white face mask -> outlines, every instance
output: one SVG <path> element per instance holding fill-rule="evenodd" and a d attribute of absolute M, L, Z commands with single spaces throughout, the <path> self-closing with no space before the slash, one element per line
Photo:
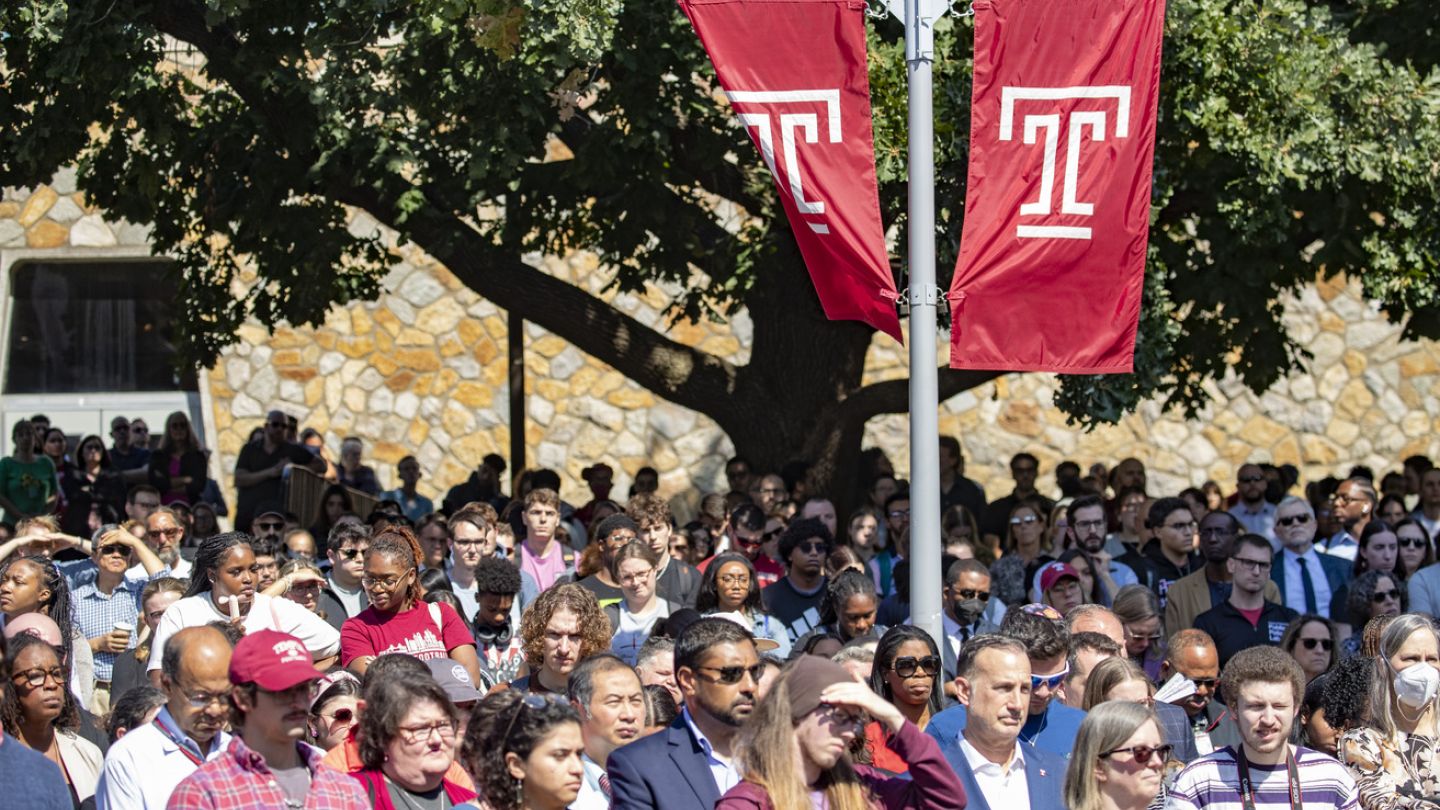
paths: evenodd
<path fill-rule="evenodd" d="M 1440 671 L 1430 664 L 1421 662 L 1410 666 L 1396 672 L 1393 679 L 1394 690 L 1400 703 L 1413 709 L 1423 708 L 1435 699 L 1440 690 Z"/>

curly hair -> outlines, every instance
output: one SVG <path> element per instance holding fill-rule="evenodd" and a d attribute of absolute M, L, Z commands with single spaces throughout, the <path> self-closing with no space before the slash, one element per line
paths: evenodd
<path fill-rule="evenodd" d="M 582 635 L 581 649 L 576 659 L 581 659 L 610 649 L 612 631 L 609 620 L 591 591 L 575 583 L 558 584 L 541 593 L 524 612 L 521 620 L 520 635 L 524 642 L 523 651 L 527 665 L 534 672 L 543 664 L 545 632 L 554 614 L 561 610 L 567 610 L 577 615 Z"/>
<path fill-rule="evenodd" d="M 845 608 L 851 598 L 858 596 L 870 596 L 878 606 L 879 599 L 874 583 L 870 576 L 853 570 L 846 570 L 830 579 L 827 584 L 821 600 L 820 611 L 821 624 L 825 626 L 838 624 L 840 614 Z"/>
<path fill-rule="evenodd" d="M 12 557 L 0 567 L 0 579 L 4 578 L 13 566 L 22 563 L 29 564 L 37 569 L 41 587 L 50 592 L 50 597 L 40 605 L 38 612 L 52 619 L 59 628 L 62 643 L 61 648 L 65 661 L 71 661 L 72 645 L 72 637 L 75 632 L 73 625 L 70 589 L 67 581 L 51 559 L 37 555 L 16 558 Z"/>
<path fill-rule="evenodd" d="M 669 525 L 672 519 L 672 513 L 666 501 L 652 493 L 642 493 L 631 498 L 627 505 L 625 514 L 639 526 L 654 525 L 660 524 Z"/>
<path fill-rule="evenodd" d="M 723 552 L 712 559 L 702 575 L 696 598 L 695 609 L 702 614 L 717 611 L 719 601 L 717 577 L 722 566 L 731 563 L 738 563 L 744 565 L 750 580 L 749 590 L 740 607 L 742 612 L 748 615 L 763 611 L 759 582 L 753 563 L 743 555 L 732 552 Z"/>
<path fill-rule="evenodd" d="M 1371 570 L 1360 574 L 1350 583 L 1346 605 L 1351 625 L 1355 627 L 1363 627 L 1372 617 L 1373 597 L 1377 590 L 1378 581 L 1382 578 L 1389 579 L 1393 584 L 1394 589 L 1399 592 L 1400 613 L 1405 613 L 1408 609 L 1408 590 L 1405 582 L 1398 574 Z"/>
<path fill-rule="evenodd" d="M 1294 703 L 1297 707 L 1305 695 L 1305 679 L 1303 671 L 1293 657 L 1276 647 L 1260 646 L 1245 649 L 1234 655 L 1223 667 L 1220 677 L 1225 686 L 1230 711 L 1235 712 L 1243 687 L 1251 683 L 1287 683 L 1291 686 Z"/>
<path fill-rule="evenodd" d="M 385 748 L 398 732 L 400 726 L 411 709 L 418 705 L 429 703 L 438 707 L 457 725 L 461 715 L 443 689 L 433 679 L 415 678 L 394 678 L 369 684 L 364 689 L 365 709 L 361 712 L 356 734 L 359 757 L 366 770 L 379 770 L 386 759 Z"/>
<path fill-rule="evenodd" d="M 780 556 L 780 562 L 788 567 L 791 553 L 803 542 L 813 539 L 818 539 L 824 542 L 827 553 L 835 541 L 829 530 L 818 518 L 802 518 L 791 522 L 782 533 L 778 542 L 778 549 Z"/>
<path fill-rule="evenodd" d="M 522 583 L 519 569 L 507 560 L 495 557 L 481 559 L 474 569 L 474 581 L 476 598 L 483 594 L 506 595 L 514 595 L 519 593 Z"/>
<path fill-rule="evenodd" d="M 580 726 L 580 717 L 574 708 L 563 700 L 512 690 L 505 690 L 484 698 L 473 710 L 459 754 L 461 764 L 474 779 L 477 790 L 492 810 L 519 810 L 522 806 L 522 785 L 509 771 L 507 755 L 512 753 L 525 761 L 543 739 L 557 727 L 569 723 Z"/>
<path fill-rule="evenodd" d="M 57 666 L 65 672 L 65 679 L 58 686 L 62 694 L 62 708 L 54 723 L 55 729 L 74 730 L 79 727 L 80 717 L 76 700 L 69 687 L 70 667 L 65 664 L 64 651 L 29 633 L 19 633 L 7 641 L 7 663 L 12 666 L 24 651 L 33 647 L 48 650 L 55 656 Z M 12 678 L 7 678 L 0 692 L 0 726 L 12 737 L 19 736 L 25 719 L 18 694 L 19 687 Z"/>
<path fill-rule="evenodd" d="M 405 569 L 414 570 L 418 569 L 418 562 L 424 558 L 418 540 L 412 531 L 402 526 L 392 525 L 375 534 L 371 540 L 365 554 L 366 560 L 375 555 L 384 555 Z M 407 591 L 407 599 L 412 606 L 423 601 L 423 589 L 419 575 L 411 578 Z"/>
<path fill-rule="evenodd" d="M 1328 673 L 1321 699 L 1321 706 L 1324 710 L 1327 723 L 1340 732 L 1362 726 L 1368 722 L 1370 685 L 1375 669 L 1374 663 L 1370 658 L 1359 656 L 1344 658 Z"/>

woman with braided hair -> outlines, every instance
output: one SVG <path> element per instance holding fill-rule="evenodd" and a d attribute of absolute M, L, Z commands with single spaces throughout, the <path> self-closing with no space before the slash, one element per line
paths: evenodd
<path fill-rule="evenodd" d="M 343 666 L 361 676 L 375 657 L 389 653 L 403 653 L 425 660 L 449 657 L 464 667 L 474 684 L 481 681 L 474 637 L 460 614 L 447 604 L 424 602 L 416 564 L 423 556 L 418 540 L 408 528 L 391 526 L 373 537 L 364 556 L 364 573 L 360 581 L 370 600 L 370 607 L 344 622 L 341 632 L 341 657 Z"/>

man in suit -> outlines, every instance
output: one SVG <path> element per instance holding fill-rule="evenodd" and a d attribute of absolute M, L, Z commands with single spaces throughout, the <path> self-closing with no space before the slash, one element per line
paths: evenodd
<path fill-rule="evenodd" d="M 958 654 L 964 643 L 973 636 L 996 631 L 1007 609 L 999 599 L 991 597 L 991 576 L 984 564 L 972 558 L 953 562 L 945 573 L 943 593 L 945 605 L 942 617 L 945 639 L 942 651 L 943 668 L 947 681 L 953 681 Z M 945 691 L 953 697 L 953 685 Z"/>
<path fill-rule="evenodd" d="M 1242 527 L 1235 515 L 1225 511 L 1212 511 L 1199 523 L 1199 547 L 1205 563 L 1203 568 L 1182 578 L 1169 588 L 1165 609 L 1165 627 L 1177 630 L 1194 626 L 1194 620 L 1201 614 L 1223 603 L 1229 596 L 1232 587 L 1228 564 L 1234 545 Z M 1280 591 L 1274 583 L 1266 582 L 1263 596 L 1268 602 L 1281 603 Z"/>
<path fill-rule="evenodd" d="M 710 810 L 724 793 L 742 779 L 732 755 L 739 725 L 754 711 L 759 676 L 762 670 L 751 633 L 729 619 L 709 617 L 698 620 L 685 629 L 675 644 L 675 677 L 683 698 L 682 714 L 666 729 L 611 752 L 607 764 L 613 810 Z"/>
<path fill-rule="evenodd" d="M 1312 506 L 1303 498 L 1288 495 L 1276 507 L 1275 532 L 1281 543 L 1281 550 L 1271 570 L 1271 578 L 1280 590 L 1280 603 L 1300 614 L 1327 614 L 1333 594 L 1351 579 L 1352 562 L 1333 555 L 1319 552 L 1313 544 L 1318 525 Z"/>
<path fill-rule="evenodd" d="M 959 733 L 940 740 L 942 751 L 964 786 L 970 810 L 1062 810 L 1062 792 L 1066 761 L 1018 740 L 1020 729 L 1027 717 L 1030 701 L 1030 663 L 1023 643 L 1005 636 L 984 634 L 971 639 L 962 650 L 958 663 L 957 690 L 961 704 L 967 707 L 965 726 Z"/>
<path fill-rule="evenodd" d="M 1178 673 L 1191 680 L 1197 686 L 1194 693 L 1175 702 L 1187 714 L 1196 750 L 1202 757 L 1225 745 L 1238 744 L 1239 736 L 1234 721 L 1221 701 L 1212 699 L 1215 695 L 1220 673 L 1217 647 L 1208 634 L 1192 628 L 1179 631 L 1170 637 L 1165 658 L 1162 663 L 1160 680 L 1162 684 Z"/>

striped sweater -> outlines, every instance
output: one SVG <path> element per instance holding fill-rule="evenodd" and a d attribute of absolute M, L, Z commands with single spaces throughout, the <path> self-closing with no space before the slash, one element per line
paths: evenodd
<path fill-rule="evenodd" d="M 1168 810 L 1243 810 L 1235 748 L 1227 746 L 1191 763 L 1181 771 L 1169 793 L 1166 804 Z M 1302 805 L 1305 810 L 1332 808 L 1351 810 L 1359 806 L 1356 783 L 1345 767 L 1332 757 L 1303 747 L 1295 747 L 1295 755 L 1302 791 Z M 1264 766 L 1249 763 L 1249 769 L 1254 785 L 1256 810 L 1289 810 L 1288 778 L 1286 765 Z"/>

